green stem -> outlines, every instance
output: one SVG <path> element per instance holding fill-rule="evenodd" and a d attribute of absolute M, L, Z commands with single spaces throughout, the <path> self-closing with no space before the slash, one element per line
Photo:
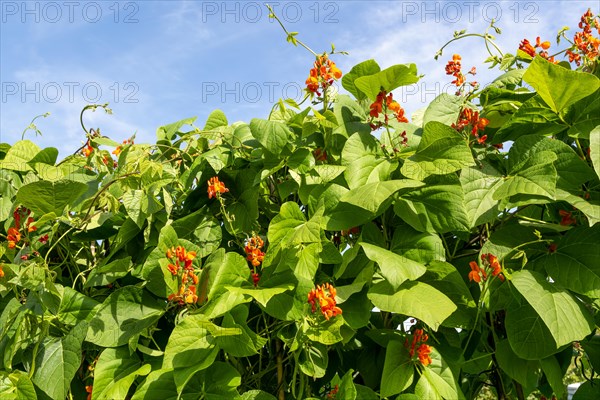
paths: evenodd
<path fill-rule="evenodd" d="M 285 27 L 281 21 L 277 16 L 271 6 L 267 4 L 266 7 L 267 7 L 269 11 L 271 16 L 277 21 L 288 37 L 294 37 L 290 33 Z M 319 55 L 315 52 L 309 47 L 301 41 L 295 38 L 294 39 L 295 41 L 303 47 L 310 52 L 316 57 Z"/>

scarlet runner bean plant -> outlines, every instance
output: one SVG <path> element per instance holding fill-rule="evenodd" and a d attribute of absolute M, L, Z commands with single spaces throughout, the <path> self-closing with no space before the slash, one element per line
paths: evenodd
<path fill-rule="evenodd" d="M 491 34 L 458 33 L 438 54 L 457 91 L 444 94 L 410 118 L 393 95 L 421 78 L 414 63 L 383 68 L 370 59 L 343 73 L 334 61 L 343 52 L 315 53 L 282 25 L 290 42 L 308 50 L 305 107 L 290 100 L 276 103 L 268 118 L 230 124 L 222 110 L 212 112 L 202 127 L 194 117 L 157 128 L 155 144 L 136 143 L 133 137 L 114 140 L 84 125 L 86 113 L 109 105 L 89 105 L 82 111 L 83 147 L 58 163 L 54 147 L 41 149 L 30 140 L 0 145 L 0 397 L 7 399 L 432 399 L 472 399 L 486 391 L 498 399 L 566 398 L 564 375 L 573 363 L 585 380 L 573 399 L 599 398 L 600 340 L 598 334 L 600 298 L 600 86 L 598 62 L 598 17 L 587 11 L 572 41 L 564 30 L 556 38 L 568 43 L 566 49 L 550 55 L 550 43 L 539 40 L 515 44 L 514 55 L 500 51 Z M 477 74 L 458 53 L 446 57 L 441 51 L 462 38 L 483 38 L 491 66 L 500 69 L 499 76 L 485 88 L 470 78 Z M 348 94 L 335 90 L 340 83 Z"/>

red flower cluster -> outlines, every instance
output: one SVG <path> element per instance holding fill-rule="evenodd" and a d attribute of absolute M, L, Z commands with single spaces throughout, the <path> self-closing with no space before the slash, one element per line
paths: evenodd
<path fill-rule="evenodd" d="M 476 261 L 471 261 L 469 264 L 471 270 L 468 275 L 470 281 L 474 281 L 478 283 L 482 281 L 487 279 L 487 274 L 486 270 L 491 273 L 492 276 L 498 276 L 501 281 L 506 280 L 502 274 L 502 268 L 497 257 L 489 253 L 485 254 L 482 254 L 481 257 L 484 267 L 480 268 Z"/>
<path fill-rule="evenodd" d="M 327 54 L 322 55 L 317 57 L 306 81 L 307 91 L 312 97 L 315 94 L 321 96 L 321 90 L 324 92 L 332 85 L 335 80 L 339 80 L 342 76 L 342 72 L 337 67 L 335 63 L 328 58 Z"/>
<path fill-rule="evenodd" d="M 88 157 L 93 153 L 94 149 L 91 145 L 90 141 L 88 140 L 86 143 L 86 144 L 82 150 L 82 152 L 83 156 Z"/>
<path fill-rule="evenodd" d="M 548 50 L 550 46 L 550 42 L 546 41 L 542 42 L 539 36 L 538 38 L 537 36 L 535 45 L 533 47 L 527 39 L 523 39 L 519 46 L 519 50 L 523 51 L 530 56 L 534 58 L 536 54 L 553 63 L 557 63 L 552 55 L 552 58 L 546 50 Z M 536 52 L 538 48 L 540 49 L 539 53 Z"/>
<path fill-rule="evenodd" d="M 566 53 L 569 57 L 569 62 L 575 62 L 578 66 L 581 65 L 581 60 L 582 56 L 586 59 L 591 62 L 595 61 L 599 56 L 600 39 L 592 35 L 592 29 L 595 28 L 600 35 L 600 19 L 598 16 L 594 16 L 589 8 L 586 13 L 581 18 L 581 20 L 578 26 L 582 31 L 576 33 L 573 39 L 574 43 L 571 49 L 567 49 Z"/>
<path fill-rule="evenodd" d="M 111 153 L 117 156 L 122 152 L 122 145 L 123 145 L 127 145 L 134 144 L 133 140 L 129 139 L 127 139 L 123 141 L 121 145 L 117 146 L 115 149 L 115 150 Z"/>
<path fill-rule="evenodd" d="M 334 388 L 328 392 L 327 396 L 327 400 L 331 400 L 336 399 L 337 394 L 339 390 L 339 385 L 336 384 Z"/>
<path fill-rule="evenodd" d="M 214 197 L 218 197 L 220 193 L 225 193 L 230 191 L 225 187 L 224 183 L 219 181 L 218 177 L 213 177 L 209 179 L 208 184 L 208 198 L 210 199 Z"/>
<path fill-rule="evenodd" d="M 562 218 L 561 217 L 560 225 L 566 226 L 575 225 L 578 221 L 573 217 L 572 212 L 569 212 L 565 210 L 559 210 L 559 214 Z"/>
<path fill-rule="evenodd" d="M 487 135 L 480 136 L 478 131 L 483 131 L 490 121 L 485 118 L 480 118 L 479 112 L 465 106 L 461 111 L 457 124 L 452 124 L 452 128 L 456 129 L 457 131 L 461 131 L 465 128 L 470 127 L 471 129 L 470 133 L 476 138 L 478 143 L 482 144 L 487 140 Z"/>
<path fill-rule="evenodd" d="M 451 61 L 450 59 L 447 64 L 445 68 L 446 74 L 454 76 L 456 78 L 451 83 L 457 86 L 459 89 L 456 93 L 456 95 L 460 95 L 462 91 L 462 87 L 466 83 L 466 76 L 462 73 L 461 56 L 458 54 L 454 54 Z M 472 67 L 467 74 L 476 75 L 476 68 Z M 471 86 L 477 86 L 477 81 L 469 82 L 467 83 Z"/>
<path fill-rule="evenodd" d="M 328 321 L 332 317 L 342 314 L 342 310 L 338 307 L 335 299 L 336 291 L 334 287 L 328 283 L 316 286 L 316 288 L 311 290 L 308 295 L 308 303 L 311 304 L 311 309 L 313 313 L 315 312 L 318 304 L 321 312 Z"/>
<path fill-rule="evenodd" d="M 263 241 L 259 236 L 254 236 L 249 239 L 247 244 L 245 247 L 245 251 L 247 256 L 246 259 L 251 262 L 252 266 L 256 267 L 260 266 L 263 260 L 265 253 L 261 251 L 264 245 Z"/>
<path fill-rule="evenodd" d="M 409 344 L 408 337 L 405 342 L 405 346 L 409 351 L 409 355 L 411 359 L 416 355 L 423 366 L 428 366 L 432 361 L 430 356 L 431 350 L 431 346 L 424 343 L 428 340 L 428 335 L 423 333 L 423 329 L 416 329 L 413 335 L 412 343 L 411 341 Z"/>
<path fill-rule="evenodd" d="M 34 220 L 33 217 L 30 217 L 31 211 L 24 207 L 20 206 L 15 209 L 13 213 L 14 223 L 14 227 L 10 227 L 7 232 L 8 248 L 15 248 L 22 238 L 21 228 L 24 228 L 24 232 L 30 233 L 36 231 L 37 227 L 33 224 Z M 25 219 L 25 223 L 22 227 L 22 220 Z"/>
<path fill-rule="evenodd" d="M 0 265 L 0 278 L 2 278 L 6 275 L 5 274 L 2 267 L 4 266 L 1 263 Z"/>
<path fill-rule="evenodd" d="M 388 110 L 392 111 L 398 122 L 408 123 L 408 119 L 404 115 L 405 111 L 397 102 L 393 100 L 393 94 L 391 93 L 387 94 L 386 90 L 382 90 L 377 96 L 375 101 L 370 106 L 370 116 L 373 118 L 378 118 L 380 113 L 384 113 L 384 118 L 386 125 L 389 121 L 387 112 Z"/>
<path fill-rule="evenodd" d="M 192 304 L 198 302 L 198 297 L 196 293 L 196 286 L 199 280 L 197 276 L 194 272 L 193 261 L 196 257 L 196 252 L 192 251 L 188 251 L 182 246 L 178 246 L 167 250 L 166 257 L 170 262 L 167 267 L 170 273 L 175 276 L 181 276 L 178 292 L 170 295 L 169 294 L 168 301 L 175 301 L 182 305 L 185 304 Z"/>
<path fill-rule="evenodd" d="M 327 159 L 327 154 L 325 150 L 320 148 L 318 148 L 313 151 L 313 155 L 316 161 L 326 161 Z"/>

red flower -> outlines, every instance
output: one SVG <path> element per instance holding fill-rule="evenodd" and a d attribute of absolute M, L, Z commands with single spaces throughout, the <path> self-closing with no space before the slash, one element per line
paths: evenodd
<path fill-rule="evenodd" d="M 257 286 L 260 279 L 260 277 L 258 273 L 252 273 L 252 276 L 253 284 L 255 287 Z"/>
<path fill-rule="evenodd" d="M 430 355 L 432 348 L 424 343 L 428 340 L 428 335 L 423 333 L 423 329 L 415 329 L 411 343 L 409 344 L 408 337 L 405 342 L 405 346 L 409 351 L 409 356 L 411 359 L 416 355 L 419 360 L 423 366 L 431 365 L 431 359 Z"/>
<path fill-rule="evenodd" d="M 336 291 L 334 287 L 328 283 L 323 284 L 325 285 L 317 285 L 316 288 L 311 290 L 308 295 L 308 303 L 311 304 L 311 308 L 313 313 L 315 312 L 318 305 L 323 316 L 328 320 L 332 317 L 342 314 L 342 310 L 338 307 L 335 299 Z"/>
<path fill-rule="evenodd" d="M 335 63 L 328 58 L 327 54 L 324 54 L 317 57 L 313 65 L 313 68 L 310 69 L 309 76 L 305 82 L 307 86 L 306 90 L 312 97 L 315 93 L 319 97 L 321 94 L 320 90 L 325 91 L 328 87 L 332 85 L 335 80 L 339 80 L 342 76 L 341 70 L 337 67 Z"/>
<path fill-rule="evenodd" d="M 422 343 L 417 350 L 417 352 L 418 358 L 422 365 L 425 366 L 430 365 L 432 361 L 430 355 L 432 347 L 428 345 L 423 343 Z"/>
<path fill-rule="evenodd" d="M 15 248 L 18 243 L 21 239 L 21 235 L 18 229 L 14 228 L 15 227 L 10 227 L 7 232 L 8 248 Z"/>
<path fill-rule="evenodd" d="M 88 157 L 93 153 L 94 149 L 91 145 L 89 139 L 86 143 L 85 147 L 83 148 L 82 153 L 85 157 Z"/>
<path fill-rule="evenodd" d="M 208 184 L 208 198 L 210 199 L 214 197 L 217 197 L 220 193 L 224 193 L 229 192 L 229 188 L 228 190 L 223 183 L 219 181 L 218 177 L 214 177 L 209 179 Z"/>
<path fill-rule="evenodd" d="M 559 210 L 559 214 L 562 218 L 561 217 L 560 225 L 567 226 L 571 225 L 575 225 L 578 221 L 573 217 L 572 212 L 569 212 L 565 210 Z"/>

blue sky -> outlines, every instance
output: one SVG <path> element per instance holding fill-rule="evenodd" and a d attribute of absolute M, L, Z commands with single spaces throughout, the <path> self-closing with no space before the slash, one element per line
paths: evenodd
<path fill-rule="evenodd" d="M 300 32 L 298 37 L 318 52 L 329 50 L 332 43 L 351 54 L 333 58 L 344 73 L 358 62 L 373 58 L 384 68 L 394 64 L 414 62 L 425 77 L 414 87 L 396 90 L 395 96 L 410 114 L 435 98 L 452 79 L 444 73 L 445 62 L 456 52 L 462 55 L 464 69 L 478 67 L 477 80 L 485 85 L 498 73 L 487 71 L 483 42 L 475 39 L 460 41 L 450 46 L 437 62 L 433 58 L 436 52 L 456 31 L 483 32 L 492 17 L 503 31 L 497 42 L 504 51 L 514 53 L 523 37 L 534 41 L 537 35 L 552 42 L 554 50 L 556 32 L 565 25 L 571 26 L 570 37 L 576 30 L 580 16 L 590 7 L 597 13 L 599 1 L 456 1 L 436 2 L 414 1 L 165 1 L 0 1 L 0 142 L 15 143 L 33 117 L 50 111 L 50 117 L 36 121 L 44 136 L 32 139 L 41 146 L 56 146 L 63 157 L 78 148 L 85 139 L 79 123 L 79 112 L 88 102 L 109 103 L 114 115 L 106 115 L 101 111 L 85 114 L 87 127 L 100 127 L 103 134 L 120 141 L 137 132 L 137 142 L 153 142 L 157 127 L 187 117 L 198 116 L 197 126 L 202 127 L 209 112 L 218 108 L 225 112 L 230 122 L 266 117 L 273 102 L 282 97 L 299 98 L 314 57 L 305 50 L 287 43 L 280 27 L 268 18 L 265 2 L 271 4 L 289 30 Z"/>

